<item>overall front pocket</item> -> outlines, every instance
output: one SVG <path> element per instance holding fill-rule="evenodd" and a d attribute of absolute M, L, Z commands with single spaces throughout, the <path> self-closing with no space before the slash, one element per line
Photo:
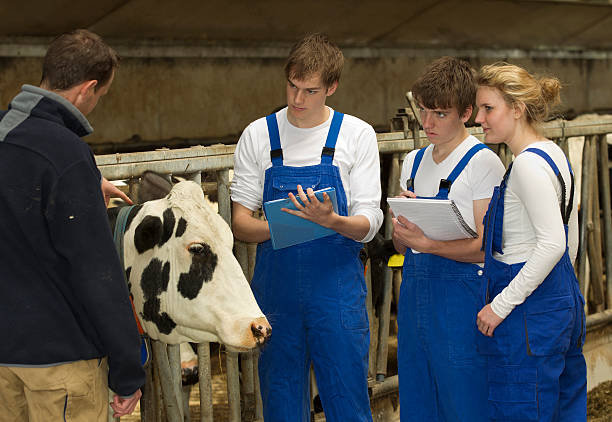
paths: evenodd
<path fill-rule="evenodd" d="M 526 367 L 509 365 L 491 367 L 488 372 L 489 392 L 488 400 L 489 402 L 489 417 L 493 420 L 506 420 L 538 421 L 539 417 L 537 394 L 538 394 L 537 373 L 537 368 L 533 367 Z"/>
<path fill-rule="evenodd" d="M 527 349 L 529 355 L 536 356 L 548 356 L 565 352 L 569 349 L 574 316 L 574 302 L 572 296 L 553 296 L 539 299 L 530 303 L 524 312 Z"/>

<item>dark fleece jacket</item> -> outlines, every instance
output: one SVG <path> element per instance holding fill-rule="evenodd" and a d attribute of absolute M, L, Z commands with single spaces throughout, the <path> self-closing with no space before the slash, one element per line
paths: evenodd
<path fill-rule="evenodd" d="M 69 102 L 57 94 L 32 86 L 24 85 L 21 92 L 12 101 L 9 110 L 0 113 L 0 329 L 3 335 L 0 345 L 0 365 L 47 365 L 109 356 L 109 387 L 118 394 L 125 396 L 132 394 L 144 383 L 144 372 L 140 363 L 139 337 L 122 271 L 114 245 L 100 188 L 101 177 L 88 145 L 79 138 L 93 131 L 86 118 Z"/>

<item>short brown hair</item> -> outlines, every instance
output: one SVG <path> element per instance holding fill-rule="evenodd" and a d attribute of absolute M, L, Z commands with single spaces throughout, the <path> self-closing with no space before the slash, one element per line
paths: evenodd
<path fill-rule="evenodd" d="M 41 84 L 45 84 L 51 90 L 67 90 L 80 83 L 91 80 L 98 80 L 95 91 L 106 85 L 111 78 L 114 70 L 119 65 L 119 57 L 115 51 L 103 41 L 101 37 L 87 30 L 79 29 L 58 36 L 52 41 L 44 58 Z"/>
<path fill-rule="evenodd" d="M 429 64 L 424 73 L 417 79 L 412 88 L 413 95 L 419 103 L 427 108 L 432 109 L 440 108 L 445 109 L 455 107 L 461 116 L 470 106 L 475 107 L 476 85 L 474 71 L 468 63 L 462 60 L 452 57 L 445 56 L 438 59 Z"/>
<path fill-rule="evenodd" d="M 317 33 L 313 33 L 303 38 L 294 45 L 291 50 L 284 68 L 287 79 L 292 78 L 299 80 L 303 80 L 318 73 L 321 75 L 321 80 L 325 87 L 329 87 L 335 82 L 339 81 L 344 62 L 344 57 L 340 49 L 333 43 L 328 38 L 325 34 Z"/>
<path fill-rule="evenodd" d="M 528 123 L 535 124 L 545 121 L 549 116 L 551 109 L 560 102 L 561 83 L 556 77 L 536 77 L 521 67 L 504 62 L 497 62 L 490 65 L 483 66 L 479 72 L 477 79 L 478 86 L 484 86 L 498 89 L 507 104 L 511 107 L 520 104 L 525 104 L 525 113 Z"/>

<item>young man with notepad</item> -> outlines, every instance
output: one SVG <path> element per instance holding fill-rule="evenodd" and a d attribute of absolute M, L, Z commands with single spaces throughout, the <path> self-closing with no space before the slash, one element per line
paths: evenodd
<path fill-rule="evenodd" d="M 383 216 L 379 208 L 380 194 L 379 158 L 375 133 L 370 125 L 350 115 L 344 115 L 326 106 L 326 100 L 337 88 L 344 60 L 341 51 L 322 34 L 305 36 L 293 47 L 285 66 L 287 107 L 267 117 L 255 121 L 246 128 L 237 144 L 232 189 L 234 235 L 240 240 L 259 243 L 252 287 L 260 307 L 269 316 L 273 329 L 271 341 L 260 354 L 259 373 L 266 422 L 309 421 L 309 367 L 313 364 L 326 419 L 331 422 L 371 421 L 367 383 L 369 332 L 365 302 L 366 290 L 362 266 L 358 257 L 361 243 L 371 240 L 382 224 Z M 252 215 L 266 202 L 289 197 L 296 209 L 287 212 L 333 230 L 337 234 L 279 249 L 272 248 L 268 223 Z M 327 194 L 320 202 L 312 191 L 329 187 L 335 188 L 337 207 L 336 213 Z"/>
<path fill-rule="evenodd" d="M 433 61 L 411 89 L 418 103 L 422 125 L 431 145 L 409 154 L 404 161 L 400 179 L 404 198 L 429 197 L 438 200 L 452 199 L 464 220 L 478 236 L 446 241 L 429 239 L 419 227 L 402 216 L 393 218 L 394 227 L 393 242 L 400 253 L 405 253 L 403 273 L 398 309 L 398 364 L 400 395 L 400 416 L 402 421 L 428 421 L 469 422 L 488 421 L 486 409 L 487 397 L 486 361 L 477 353 L 475 317 L 479 309 L 479 294 L 483 275 L 482 264 L 484 256 L 481 250 L 484 216 L 494 188 L 504 175 L 504 167 L 495 154 L 467 132 L 465 125 L 473 111 L 476 89 L 473 71 L 466 62 L 450 57 L 446 57 Z"/>

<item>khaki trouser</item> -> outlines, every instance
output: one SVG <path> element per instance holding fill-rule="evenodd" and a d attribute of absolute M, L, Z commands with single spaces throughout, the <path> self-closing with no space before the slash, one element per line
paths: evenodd
<path fill-rule="evenodd" d="M 43 368 L 0 367 L 0 422 L 108 422 L 108 393 L 107 376 L 108 372 L 106 359 L 93 359 Z"/>

